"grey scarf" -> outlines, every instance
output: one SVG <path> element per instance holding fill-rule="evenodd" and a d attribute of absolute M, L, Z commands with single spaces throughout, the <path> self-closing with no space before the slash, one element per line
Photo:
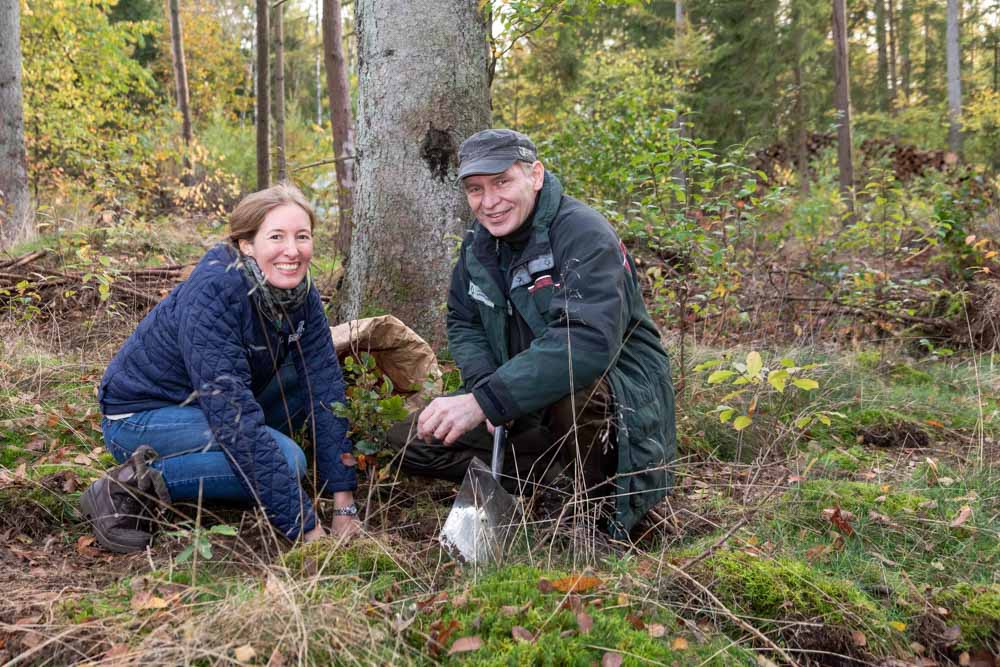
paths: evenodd
<path fill-rule="evenodd" d="M 298 309 L 306 302 L 311 285 L 311 278 L 308 271 L 305 278 L 296 287 L 288 289 L 276 287 L 268 283 L 259 266 L 254 258 L 240 253 L 239 268 L 250 284 L 249 295 L 263 317 L 280 329 L 282 319 Z"/>

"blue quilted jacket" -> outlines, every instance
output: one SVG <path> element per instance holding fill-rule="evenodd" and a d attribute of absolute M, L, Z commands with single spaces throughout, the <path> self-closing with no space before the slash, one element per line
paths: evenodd
<path fill-rule="evenodd" d="M 320 487 L 325 493 L 356 489 L 356 472 L 343 464 L 340 455 L 353 447 L 346 436 L 347 421 L 333 416 L 328 405 L 345 399 L 345 387 L 319 294 L 313 287 L 304 306 L 287 317 L 280 330 L 260 317 L 248 295 L 248 285 L 236 265 L 237 254 L 231 246 L 221 243 L 207 252 L 188 279 L 173 290 L 143 320 L 111 362 L 101 382 L 99 397 L 104 415 L 124 414 L 195 402 L 205 413 L 215 439 L 236 468 L 247 491 L 260 502 L 274 525 L 291 539 L 314 527 L 316 520 L 312 505 L 265 426 L 263 412 L 254 397 L 270 382 L 286 355 L 292 353 L 301 391 L 309 391 L 313 399 L 302 402 L 312 410 L 305 423 L 315 424 L 316 460 Z"/>

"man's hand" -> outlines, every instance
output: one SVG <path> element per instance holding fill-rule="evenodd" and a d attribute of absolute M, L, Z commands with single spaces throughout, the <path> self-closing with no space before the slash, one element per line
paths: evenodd
<path fill-rule="evenodd" d="M 320 539 L 326 536 L 326 533 L 321 525 L 317 522 L 316 526 L 311 530 L 302 534 L 303 541 L 307 543 Z"/>
<path fill-rule="evenodd" d="M 463 394 L 458 396 L 440 397 L 434 400 L 422 411 L 418 420 L 417 436 L 426 442 L 433 438 L 442 441 L 446 445 L 451 445 L 460 437 L 480 424 L 487 418 L 472 394 Z"/>

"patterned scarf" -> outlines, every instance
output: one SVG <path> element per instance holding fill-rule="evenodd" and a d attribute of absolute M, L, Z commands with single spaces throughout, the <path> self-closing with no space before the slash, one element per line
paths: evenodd
<path fill-rule="evenodd" d="M 306 302 L 311 284 L 311 277 L 308 271 L 305 278 L 296 287 L 288 289 L 276 287 L 268 283 L 255 259 L 240 252 L 239 268 L 251 286 L 249 294 L 262 315 L 280 329 L 282 319 L 302 306 Z"/>

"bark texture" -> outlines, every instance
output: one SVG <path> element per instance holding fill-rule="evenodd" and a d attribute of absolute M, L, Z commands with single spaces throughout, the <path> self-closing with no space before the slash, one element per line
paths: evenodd
<path fill-rule="evenodd" d="M 256 0 L 257 77 L 256 118 L 257 182 L 258 190 L 267 188 L 270 184 L 269 86 L 269 0 Z"/>
<path fill-rule="evenodd" d="M 185 145 L 190 145 L 192 138 L 192 124 L 190 106 L 189 90 L 183 42 L 183 37 L 179 5 L 179 0 L 169 0 L 169 6 L 172 53 L 172 61 L 174 72 L 176 100 L 182 119 L 182 137 Z"/>
<path fill-rule="evenodd" d="M 354 176 L 354 134 L 348 72 L 343 43 L 342 9 L 340 0 L 323 0 L 322 24 L 323 28 L 323 47 L 334 153 L 336 158 L 335 167 L 338 189 L 338 228 L 336 240 L 336 250 L 346 264 L 349 260 L 352 231 Z"/>
<path fill-rule="evenodd" d="M 274 52 L 273 75 L 273 107 L 276 178 L 278 182 L 286 182 L 288 175 L 286 157 L 285 104 L 285 73 L 284 50 L 284 3 L 273 8 L 273 44 Z"/>
<path fill-rule="evenodd" d="M 851 110 L 849 72 L 849 60 L 845 0 L 833 0 L 833 22 L 835 87 L 834 100 L 838 115 L 838 162 L 841 196 L 850 214 L 844 222 L 853 221 L 854 208 L 854 184 L 852 150 Z"/>
<path fill-rule="evenodd" d="M 20 44 L 20 0 L 0 0 L 0 248 L 6 248 L 18 241 L 26 239 L 33 235 L 33 213 L 29 193 L 26 164 L 23 115 Z"/>
<path fill-rule="evenodd" d="M 344 320 L 379 311 L 391 311 L 438 349 L 444 341 L 444 308 L 456 246 L 466 226 L 467 204 L 456 183 L 458 147 L 463 138 L 489 125 L 487 25 L 478 0 L 357 0 L 356 11 L 358 42 L 359 90 L 354 231 L 341 311 Z"/>
<path fill-rule="evenodd" d="M 959 35 L 959 0 L 948 0 L 947 5 L 946 51 L 948 112 L 949 122 L 948 141 L 950 150 L 960 154 L 962 146 L 961 119 L 961 87 L 960 64 Z"/>

